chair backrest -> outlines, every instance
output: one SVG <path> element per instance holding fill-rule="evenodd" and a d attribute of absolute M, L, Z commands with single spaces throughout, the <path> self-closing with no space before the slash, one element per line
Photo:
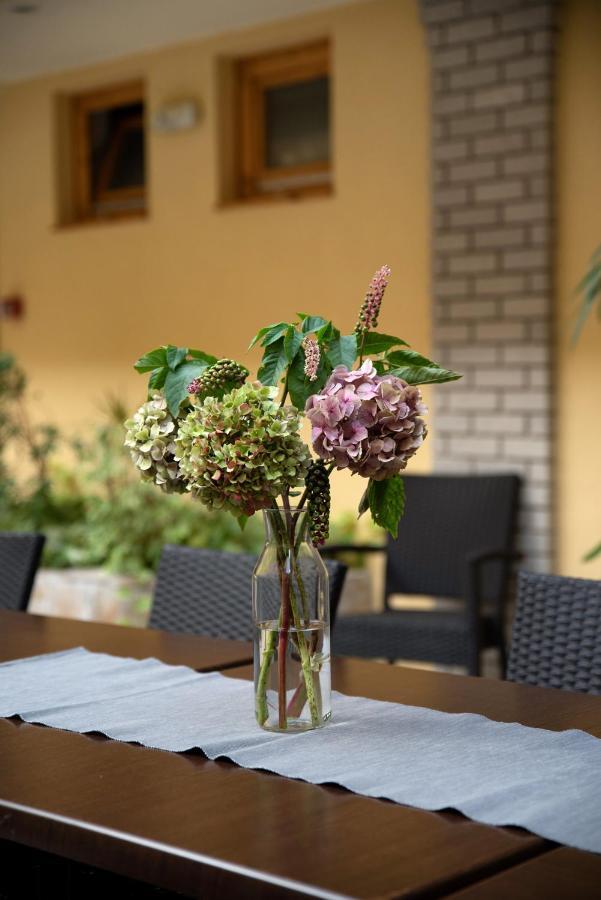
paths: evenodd
<path fill-rule="evenodd" d="M 507 677 L 511 681 L 601 695 L 601 581 L 524 572 L 518 574 L 518 591 L 516 611 L 513 627 Z"/>
<path fill-rule="evenodd" d="M 24 612 L 27 608 L 35 576 L 45 541 L 44 535 L 32 533 L 6 532 L 0 532 L 0 609 L 10 609 Z"/>
<path fill-rule="evenodd" d="M 465 597 L 466 561 L 468 555 L 489 550 L 512 550 L 514 540 L 520 479 L 517 475 L 441 475 L 405 476 L 405 513 L 399 524 L 398 538 L 388 542 L 385 598 L 393 594 L 419 594 L 456 598 Z M 502 601 L 507 588 L 508 566 L 502 563 L 490 562 L 483 571 L 482 596 L 487 600 L 498 603 Z"/>
<path fill-rule="evenodd" d="M 152 608 L 149 624 L 151 628 L 241 640 L 252 640 L 253 635 L 251 615 L 251 576 L 258 557 L 253 555 L 167 545 L 163 549 L 158 568 Z M 346 572 L 346 565 L 324 559 L 330 578 L 330 607 L 332 624 L 334 622 Z"/>

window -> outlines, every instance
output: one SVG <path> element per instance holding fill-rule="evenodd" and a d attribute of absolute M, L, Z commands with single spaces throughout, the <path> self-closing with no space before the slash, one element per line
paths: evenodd
<path fill-rule="evenodd" d="M 133 83 L 73 97 L 71 103 L 72 133 L 72 197 L 73 217 L 77 222 L 140 215 L 146 212 L 144 105 L 143 87 L 141 83 Z"/>
<path fill-rule="evenodd" d="M 329 45 L 326 41 L 311 45 L 245 59 L 238 63 L 238 195 L 247 199 L 274 196 L 294 196 L 329 192 L 331 186 Z"/>

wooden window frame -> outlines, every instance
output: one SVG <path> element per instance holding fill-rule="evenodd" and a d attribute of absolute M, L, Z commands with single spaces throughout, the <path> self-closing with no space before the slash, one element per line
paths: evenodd
<path fill-rule="evenodd" d="M 91 150 L 89 138 L 88 118 L 91 112 L 137 103 L 144 103 L 144 85 L 142 81 L 133 81 L 121 85 L 90 91 L 72 98 L 71 103 L 72 167 L 72 198 L 73 220 L 77 222 L 92 222 L 124 218 L 135 218 L 144 217 L 147 213 L 147 185 L 126 188 L 108 189 L 108 183 L 111 172 L 111 167 L 106 160 L 100 178 L 100 192 L 96 199 L 92 198 Z M 139 199 L 144 202 L 143 208 L 107 210 L 101 213 L 94 210 L 94 201 L 128 200 Z M 123 124 L 120 129 L 117 138 L 131 126 Z M 119 150 L 116 142 L 112 154 L 113 160 Z"/>
<path fill-rule="evenodd" d="M 266 89 L 288 85 L 320 77 L 330 77 L 330 41 L 323 40 L 306 45 L 270 52 L 239 60 L 237 64 L 237 116 L 238 136 L 237 185 L 238 200 L 266 200 L 328 194 L 332 191 L 331 176 L 326 182 L 311 183 L 311 175 L 331 175 L 331 160 L 278 168 L 265 166 L 265 106 L 264 97 Z M 291 179 L 297 181 L 296 185 L 263 190 L 258 186 L 262 183 L 276 183 Z M 309 176 L 304 184 L 304 176 Z"/>

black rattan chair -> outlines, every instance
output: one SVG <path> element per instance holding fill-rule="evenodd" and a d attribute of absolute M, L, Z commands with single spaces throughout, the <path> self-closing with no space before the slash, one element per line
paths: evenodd
<path fill-rule="evenodd" d="M 252 640 L 251 601 L 251 576 L 258 557 L 253 555 L 167 545 L 163 549 L 158 569 L 149 627 L 158 629 L 240 640 Z M 331 621 L 334 622 L 347 568 L 340 563 L 327 560 L 326 564 L 330 578 L 330 601 Z"/>
<path fill-rule="evenodd" d="M 45 540 L 42 534 L 10 532 L 0 532 L 0 609 L 7 609 L 21 611 L 26 611 Z"/>
<path fill-rule="evenodd" d="M 384 612 L 340 617 L 336 631 L 335 653 L 341 655 L 373 658 L 425 660 L 441 664 L 466 666 L 471 674 L 480 674 L 480 650 L 489 646 L 498 646 L 503 672 L 506 660 L 504 638 L 504 608 L 509 589 L 512 561 L 515 557 L 514 538 L 520 478 L 510 475 L 443 476 L 405 476 L 406 506 L 396 540 L 388 539 Z M 395 594 L 422 595 L 459 601 L 452 610 L 393 610 L 389 599 Z M 344 547 L 326 547 L 324 552 L 340 552 Z"/>
<path fill-rule="evenodd" d="M 518 590 L 516 612 L 512 634 L 508 671 L 508 680 L 534 685 L 601 695 L 601 581 L 520 572 L 518 576 Z"/>

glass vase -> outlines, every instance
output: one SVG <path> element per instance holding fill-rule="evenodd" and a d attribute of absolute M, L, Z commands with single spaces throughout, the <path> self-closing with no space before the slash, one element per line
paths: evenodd
<path fill-rule="evenodd" d="M 329 587 L 328 573 L 322 559 L 309 538 L 306 511 L 278 508 L 264 510 L 265 544 L 253 573 L 252 586 L 254 633 L 254 675 L 256 716 L 258 724 L 266 730 L 282 732 L 297 732 L 322 727 L 331 717 Z"/>

